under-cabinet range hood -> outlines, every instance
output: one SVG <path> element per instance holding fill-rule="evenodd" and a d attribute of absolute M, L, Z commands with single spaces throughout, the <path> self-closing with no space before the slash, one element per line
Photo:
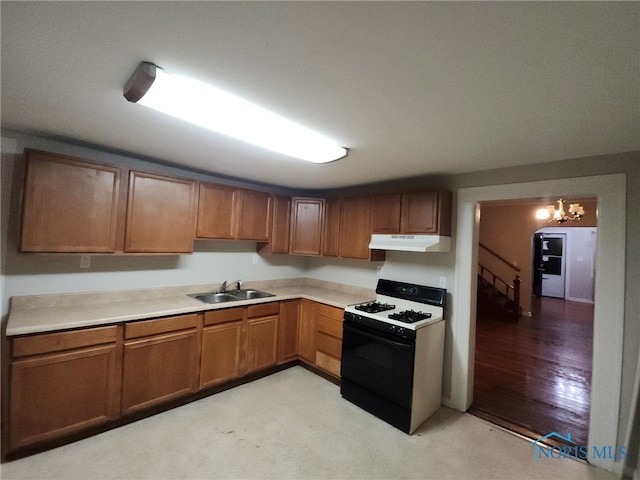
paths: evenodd
<path fill-rule="evenodd" d="M 421 235 L 399 234 L 373 234 L 368 249 L 390 250 L 416 252 L 449 252 L 451 244 L 451 237 L 436 235 Z"/>

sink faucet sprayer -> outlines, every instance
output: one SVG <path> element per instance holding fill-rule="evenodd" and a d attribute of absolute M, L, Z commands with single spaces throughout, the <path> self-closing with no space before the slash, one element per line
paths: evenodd
<path fill-rule="evenodd" d="M 237 290 L 241 290 L 242 286 L 242 280 L 235 280 L 237 281 L 229 282 L 225 281 L 221 284 L 220 289 L 220 293 L 224 293 L 227 292 L 228 287 L 236 282 L 237 286 Z"/>

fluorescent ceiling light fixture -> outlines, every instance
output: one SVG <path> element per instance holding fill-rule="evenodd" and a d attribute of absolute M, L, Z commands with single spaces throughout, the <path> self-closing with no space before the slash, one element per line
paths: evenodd
<path fill-rule="evenodd" d="M 326 163 L 345 157 L 348 153 L 347 149 L 339 146 L 329 139 L 309 129 L 238 97 L 202 82 L 172 74 L 149 62 L 141 62 L 124 87 L 124 97 L 131 102 L 140 104 L 200 126 L 273 151 L 315 163 Z"/>

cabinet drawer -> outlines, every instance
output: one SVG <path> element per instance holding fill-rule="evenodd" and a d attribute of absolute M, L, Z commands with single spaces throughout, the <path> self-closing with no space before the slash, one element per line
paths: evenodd
<path fill-rule="evenodd" d="M 342 321 L 344 314 L 344 309 L 334 307 L 320 303 L 318 303 L 316 309 L 317 315 L 323 316 L 331 318 L 335 320 Z"/>
<path fill-rule="evenodd" d="M 316 339 L 316 347 L 317 351 L 325 353 L 337 358 L 341 358 L 341 354 L 342 344 L 340 340 L 326 335 L 319 332 Z"/>
<path fill-rule="evenodd" d="M 40 354 L 73 349 L 116 342 L 118 334 L 118 327 L 113 326 L 82 330 L 34 335 L 14 338 L 12 341 L 12 350 L 13 358 L 17 358 Z"/>
<path fill-rule="evenodd" d="M 342 331 L 342 322 L 331 318 L 319 315 L 317 318 L 316 328 L 318 332 L 324 333 L 335 338 L 342 339 L 343 334 Z"/>
<path fill-rule="evenodd" d="M 269 303 L 254 305 L 247 307 L 247 314 L 248 318 L 260 317 L 264 316 L 277 315 L 279 314 L 280 306 L 279 302 L 273 302 Z"/>
<path fill-rule="evenodd" d="M 233 321 L 242 320 L 243 318 L 243 307 L 238 307 L 236 308 L 232 308 L 209 311 L 205 312 L 204 319 L 204 325 L 211 325 Z"/>
<path fill-rule="evenodd" d="M 138 322 L 125 325 L 125 339 L 129 339 L 188 329 L 196 328 L 198 320 L 197 314 L 192 314 L 188 315 L 178 316 L 168 318 L 145 321 Z"/>
<path fill-rule="evenodd" d="M 317 352 L 316 357 L 316 365 L 321 368 L 329 372 L 338 377 L 340 377 L 341 364 L 340 360 L 325 354 L 321 352 Z"/>

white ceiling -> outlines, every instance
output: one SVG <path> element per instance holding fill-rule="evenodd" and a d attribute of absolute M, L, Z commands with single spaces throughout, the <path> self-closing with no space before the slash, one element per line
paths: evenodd
<path fill-rule="evenodd" d="M 252 181 L 297 188 L 324 189 L 430 174 L 450 174 L 640 149 L 640 2 L 257 2 L 1 2 L 2 127 L 67 139 L 117 151 Z M 124 84 L 140 61 L 149 61 L 175 73 L 182 73 L 234 92 L 331 137 L 351 151 L 347 158 L 325 165 L 308 164 L 222 137 L 126 101 L 121 94 Z"/>

